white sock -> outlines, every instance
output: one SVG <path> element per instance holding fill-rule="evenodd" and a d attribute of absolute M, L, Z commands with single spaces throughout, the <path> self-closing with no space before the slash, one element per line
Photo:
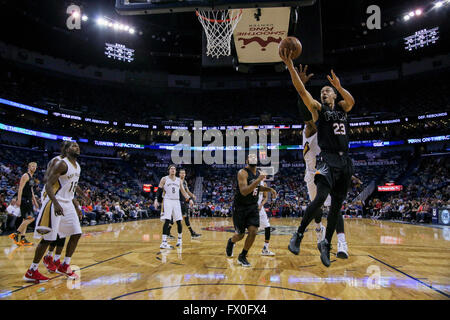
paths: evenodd
<path fill-rule="evenodd" d="M 53 253 L 52 251 L 48 251 L 47 254 L 48 257 L 52 257 Z"/>
<path fill-rule="evenodd" d="M 71 257 L 66 257 L 65 256 L 64 261 L 63 263 L 67 265 L 70 265 Z"/>
<path fill-rule="evenodd" d="M 55 254 L 54 257 L 55 258 L 52 260 L 57 261 L 60 259 L 61 255 Z"/>
<path fill-rule="evenodd" d="M 40 264 L 36 263 L 38 264 L 34 263 L 32 263 L 30 267 L 31 270 L 37 270 L 38 269 L 38 265 Z"/>
<path fill-rule="evenodd" d="M 322 226 L 322 225 L 321 221 L 320 223 L 316 223 L 316 230 L 320 230 Z"/>
<path fill-rule="evenodd" d="M 345 233 L 338 233 L 337 235 L 339 243 L 340 242 L 346 242 L 345 235 Z"/>
<path fill-rule="evenodd" d="M 167 235 L 163 234 L 162 237 L 162 241 L 163 243 L 167 242 Z"/>
<path fill-rule="evenodd" d="M 264 249 L 267 250 L 269 249 L 269 243 L 265 242 L 264 245 Z"/>
<path fill-rule="evenodd" d="M 181 242 L 182 238 L 182 233 L 178 233 L 178 240 L 180 240 Z"/>

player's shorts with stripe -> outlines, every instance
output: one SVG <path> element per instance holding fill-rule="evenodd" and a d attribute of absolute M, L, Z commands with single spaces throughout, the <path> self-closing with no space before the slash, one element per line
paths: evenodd
<path fill-rule="evenodd" d="M 235 230 L 239 234 L 245 234 L 245 229 L 250 226 L 254 226 L 258 228 L 260 224 L 260 220 L 258 208 L 256 204 L 248 206 L 240 206 L 235 204 L 233 207 L 233 221 Z"/>
<path fill-rule="evenodd" d="M 160 219 L 163 220 L 171 220 L 173 216 L 173 221 L 178 221 L 182 220 L 182 214 L 180 200 L 164 199 L 163 199 L 161 211 L 161 215 Z"/>
<path fill-rule="evenodd" d="M 331 153 L 322 151 L 317 159 L 315 179 L 316 184 L 319 176 L 324 177 L 331 189 L 330 194 L 345 198 L 351 185 L 351 178 L 354 172 L 353 164 L 351 158 L 346 154 Z"/>
<path fill-rule="evenodd" d="M 269 218 L 268 220 L 267 214 L 264 208 L 263 206 L 259 212 L 259 227 L 263 229 L 270 227 Z"/>
<path fill-rule="evenodd" d="M 55 215 L 53 202 L 47 197 L 42 204 L 42 206 L 36 221 L 36 225 L 34 234 L 34 238 L 42 238 L 45 240 L 52 241 L 56 240 L 58 235 L 60 238 L 64 238 L 73 235 L 82 233 L 78 215 L 72 201 L 68 201 L 58 200 L 58 202 L 62 208 L 64 215 L 60 216 Z M 42 235 L 46 230 L 48 233 Z"/>

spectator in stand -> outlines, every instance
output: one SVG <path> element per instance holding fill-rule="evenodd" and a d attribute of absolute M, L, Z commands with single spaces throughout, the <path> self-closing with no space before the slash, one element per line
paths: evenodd
<path fill-rule="evenodd" d="M 15 230 L 16 221 L 19 216 L 20 218 L 20 208 L 16 203 L 16 198 L 13 198 L 10 203 L 8 207 L 6 209 L 7 215 L 7 219 L 5 222 L 5 226 L 4 231 Z"/>

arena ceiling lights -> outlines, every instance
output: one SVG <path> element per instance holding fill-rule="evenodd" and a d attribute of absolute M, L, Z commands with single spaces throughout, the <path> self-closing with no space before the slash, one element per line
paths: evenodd
<path fill-rule="evenodd" d="M 450 0 L 440 0 L 436 1 L 433 1 L 430 6 L 428 10 L 424 10 L 421 8 L 417 8 L 408 12 L 403 15 L 403 21 L 408 21 L 411 19 L 419 17 L 433 9 L 439 9 L 449 4 L 450 4 Z"/>
<path fill-rule="evenodd" d="M 103 27 L 110 28 L 116 31 L 123 32 L 127 32 L 131 34 L 133 34 L 137 31 L 131 26 L 129 26 L 105 17 L 98 17 L 96 20 L 97 25 L 101 27 Z"/>

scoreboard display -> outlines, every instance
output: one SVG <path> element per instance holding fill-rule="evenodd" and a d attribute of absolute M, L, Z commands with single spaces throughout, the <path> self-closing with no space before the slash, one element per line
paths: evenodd
<path fill-rule="evenodd" d="M 414 34 L 404 38 L 405 50 L 411 51 L 428 46 L 434 44 L 438 41 L 439 37 L 439 27 L 435 27 L 431 29 L 423 29 L 415 32 Z"/>
<path fill-rule="evenodd" d="M 126 62 L 130 62 L 134 61 L 134 49 L 127 48 L 125 45 L 116 43 L 112 44 L 113 43 L 105 43 L 105 56 L 112 59 L 121 61 Z"/>

